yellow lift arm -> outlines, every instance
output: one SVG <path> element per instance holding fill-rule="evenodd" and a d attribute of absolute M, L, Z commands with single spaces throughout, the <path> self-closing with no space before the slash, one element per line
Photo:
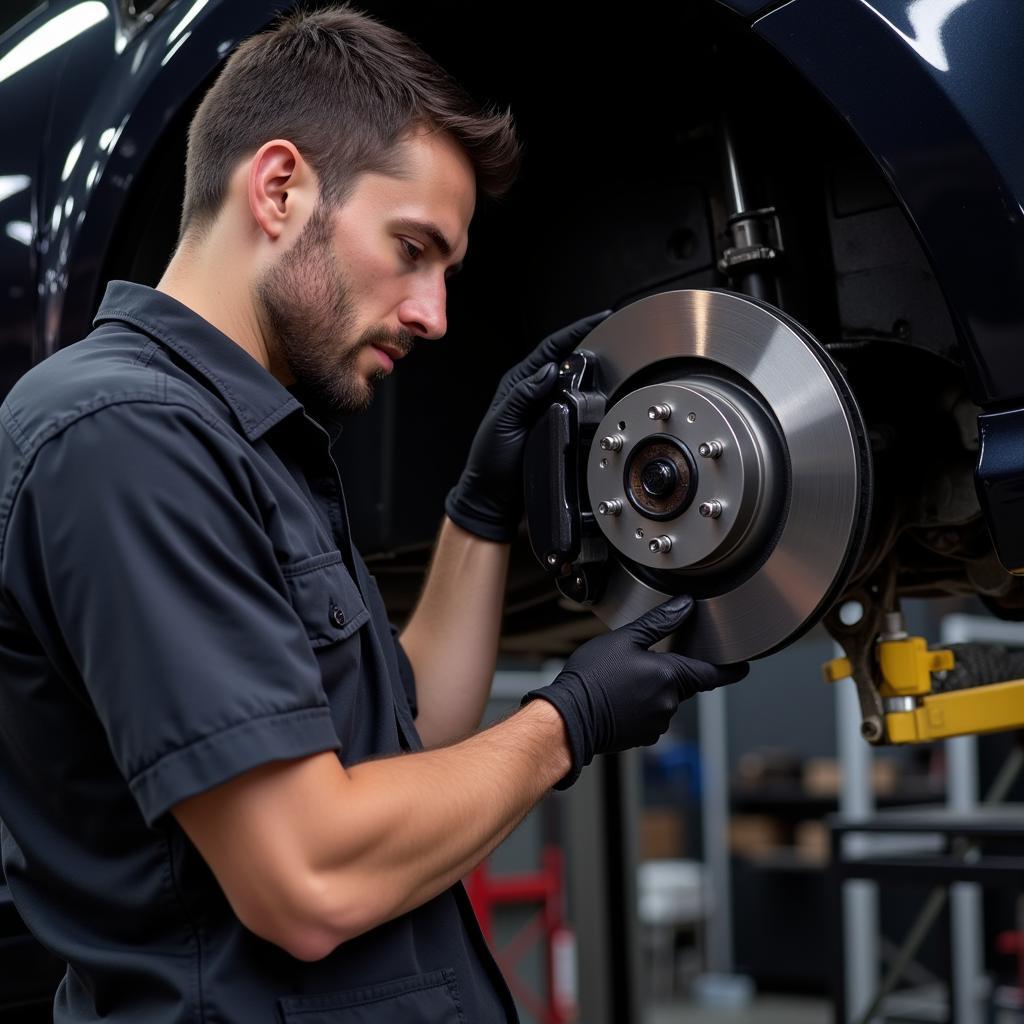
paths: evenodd
<path fill-rule="evenodd" d="M 950 650 L 928 650 L 924 637 L 904 636 L 879 640 L 875 648 L 880 680 L 879 691 L 883 699 L 885 734 L 879 742 L 894 744 L 921 743 L 959 736 L 1024 728 L 1024 679 L 1020 679 L 945 692 L 933 693 L 932 673 L 951 670 L 956 660 Z M 844 657 L 831 660 L 824 665 L 825 681 L 833 682 L 852 675 L 851 661 Z"/>

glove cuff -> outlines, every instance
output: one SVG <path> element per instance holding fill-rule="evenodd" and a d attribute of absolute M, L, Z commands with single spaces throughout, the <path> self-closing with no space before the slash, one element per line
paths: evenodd
<path fill-rule="evenodd" d="M 574 697 L 569 688 L 559 687 L 557 682 L 525 694 L 521 702 L 521 707 L 535 699 L 543 699 L 553 705 L 562 717 L 568 738 L 572 766 L 570 770 L 553 788 L 560 791 L 568 789 L 576 782 L 583 768 L 591 762 L 594 752 L 587 740 L 587 733 Z"/>
<path fill-rule="evenodd" d="M 518 511 L 513 521 L 509 516 L 502 517 L 477 507 L 473 507 L 464 497 L 458 484 L 448 494 L 445 501 L 445 514 L 462 529 L 485 540 L 503 543 L 511 543 L 517 535 L 520 516 Z"/>

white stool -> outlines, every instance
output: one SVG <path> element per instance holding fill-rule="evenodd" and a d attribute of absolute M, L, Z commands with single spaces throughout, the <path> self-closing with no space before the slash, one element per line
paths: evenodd
<path fill-rule="evenodd" d="M 683 928 L 696 928 L 699 936 L 699 926 L 709 914 L 711 906 L 704 865 L 699 861 L 671 859 L 642 862 L 638 868 L 638 914 L 641 927 L 652 955 L 651 993 L 657 998 L 670 998 L 675 995 L 676 983 L 675 944 L 677 932 Z"/>

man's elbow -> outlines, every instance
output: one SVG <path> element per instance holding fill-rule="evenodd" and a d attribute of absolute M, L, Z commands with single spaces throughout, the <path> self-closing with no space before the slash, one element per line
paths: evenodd
<path fill-rule="evenodd" d="M 308 962 L 324 959 L 341 944 L 370 930 L 383 920 L 379 909 L 368 906 L 364 895 L 355 893 L 355 886 L 331 884 L 321 879 L 307 879 L 301 883 L 292 882 L 272 895 L 267 890 L 257 905 L 235 907 L 235 912 L 244 926 L 259 937 L 279 947 L 296 959 Z"/>
<path fill-rule="evenodd" d="M 278 947 L 297 960 L 311 962 L 322 960 L 342 943 L 338 937 L 322 929 L 303 927 L 289 923 L 282 926 L 267 928 L 247 926 L 260 938 Z"/>

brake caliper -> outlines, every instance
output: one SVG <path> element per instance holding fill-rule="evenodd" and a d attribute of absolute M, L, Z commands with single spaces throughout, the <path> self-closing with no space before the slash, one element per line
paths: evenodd
<path fill-rule="evenodd" d="M 562 595 L 584 605 L 600 599 L 606 576 L 607 544 L 597 526 L 586 486 L 586 458 L 606 407 L 606 398 L 598 386 L 596 357 L 580 349 L 566 358 L 560 367 L 557 396 L 529 434 L 524 461 L 525 489 L 527 496 L 527 523 L 531 545 L 539 562 L 555 579 Z"/>

